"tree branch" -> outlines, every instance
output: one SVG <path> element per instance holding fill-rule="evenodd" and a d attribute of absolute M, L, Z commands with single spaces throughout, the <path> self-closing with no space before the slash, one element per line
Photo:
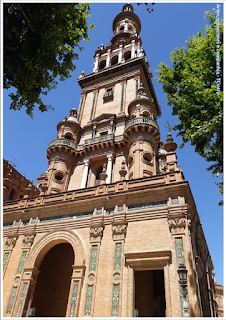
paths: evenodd
<path fill-rule="evenodd" d="M 22 12 L 30 27 L 34 33 L 35 33 L 35 32 L 29 20 L 24 12 L 21 7 L 19 3 L 18 5 L 19 7 Z"/>

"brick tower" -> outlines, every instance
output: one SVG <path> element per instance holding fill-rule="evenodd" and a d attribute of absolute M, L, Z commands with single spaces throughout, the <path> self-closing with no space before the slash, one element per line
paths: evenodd
<path fill-rule="evenodd" d="M 47 151 L 49 163 L 47 171 L 39 176 L 37 187 L 41 189 L 40 194 L 4 203 L 4 299 L 3 308 L 4 316 L 71 317 L 146 317 L 217 316 L 212 262 L 189 185 L 180 169 L 175 151 L 177 147 L 169 131 L 166 143 L 161 142 L 157 118 L 162 114 L 152 83 L 152 77 L 140 37 L 141 23 L 131 4 L 126 4 L 113 21 L 113 37 L 106 48 L 102 45 L 95 51 L 93 73 L 85 75 L 84 70 L 79 77 L 78 82 L 82 90 L 78 112 L 74 108 L 57 126 L 58 138 L 51 142 Z"/>

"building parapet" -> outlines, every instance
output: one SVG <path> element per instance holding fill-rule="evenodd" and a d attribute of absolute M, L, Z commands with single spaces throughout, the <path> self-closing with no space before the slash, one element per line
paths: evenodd
<path fill-rule="evenodd" d="M 85 199 L 103 195 L 110 196 L 114 194 L 137 190 L 138 189 L 143 190 L 158 186 L 164 186 L 169 185 L 173 183 L 184 182 L 183 173 L 179 170 L 174 172 L 175 178 L 172 182 L 171 177 L 172 173 L 167 173 L 161 174 L 151 177 L 129 180 L 120 181 L 106 185 L 101 185 L 84 189 L 80 189 L 58 193 L 34 197 L 26 199 L 21 199 L 4 203 L 3 205 L 4 213 L 14 210 L 24 210 L 27 208 L 29 208 L 50 205 L 61 202 L 73 200 Z"/>

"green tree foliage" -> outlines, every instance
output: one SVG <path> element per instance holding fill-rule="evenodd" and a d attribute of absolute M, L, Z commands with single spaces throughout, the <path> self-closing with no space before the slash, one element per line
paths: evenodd
<path fill-rule="evenodd" d="M 11 87 L 16 87 L 16 94 L 12 93 L 10 95 L 12 102 L 9 109 L 20 110 L 24 105 L 26 108 L 26 113 L 32 117 L 35 104 L 37 104 L 41 112 L 46 111 L 51 107 L 44 104 L 41 99 L 41 94 L 47 95 L 50 90 L 56 88 L 57 83 L 56 79 L 59 75 L 61 82 L 70 76 L 70 71 L 76 70 L 73 60 L 78 59 L 78 53 L 74 50 L 79 49 L 81 52 L 83 48 L 79 44 L 81 40 L 89 41 L 88 30 L 92 29 L 93 25 L 87 26 L 87 19 L 90 15 L 90 5 L 85 3 L 79 3 L 75 4 L 69 3 L 64 4 L 60 3 L 4 3 L 4 88 L 8 89 Z"/>
<path fill-rule="evenodd" d="M 206 12 L 206 16 L 209 22 L 205 29 L 205 36 L 199 31 L 196 36 L 186 41 L 187 47 L 177 48 L 171 54 L 172 68 L 169 68 L 165 63 L 161 63 L 157 71 L 160 77 L 155 79 L 163 85 L 163 92 L 165 92 L 168 100 L 168 105 L 172 106 L 173 110 L 172 115 L 176 115 L 179 121 L 172 129 L 179 131 L 177 135 L 182 137 L 183 141 L 181 148 L 188 140 L 195 147 L 195 151 L 203 157 L 207 161 L 212 163 L 208 170 L 211 170 L 213 176 L 222 176 L 223 170 L 223 72 L 223 24 L 221 19 L 219 19 L 220 44 L 218 49 L 216 40 L 217 30 L 216 13 Z M 217 76 L 216 71 L 217 54 L 220 61 L 220 70 Z M 223 182 L 218 183 L 221 194 L 223 191 Z M 217 78 L 221 80 L 221 84 L 217 91 Z"/>

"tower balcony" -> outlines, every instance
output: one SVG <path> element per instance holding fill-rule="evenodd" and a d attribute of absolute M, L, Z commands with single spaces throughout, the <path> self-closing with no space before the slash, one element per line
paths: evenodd
<path fill-rule="evenodd" d="M 49 144 L 49 148 L 52 147 L 64 146 L 69 147 L 76 150 L 77 149 L 77 145 L 72 141 L 68 139 L 56 139 L 54 140 Z"/>
<path fill-rule="evenodd" d="M 155 136 L 156 142 L 159 142 L 160 135 L 159 132 L 159 127 L 156 121 L 153 119 L 149 117 L 139 117 L 131 119 L 126 123 L 124 134 L 125 138 L 128 138 L 129 134 L 132 134 L 134 129 L 137 133 L 139 129 L 142 131 L 148 130 L 147 131 L 149 134 L 150 132 Z"/>
<path fill-rule="evenodd" d="M 98 143 L 107 141 L 115 139 L 114 138 L 114 134 L 112 133 L 110 134 L 108 134 L 93 138 L 85 140 L 84 143 L 84 145 L 88 145 Z"/>
<path fill-rule="evenodd" d="M 159 127 L 157 123 L 154 119 L 147 117 L 136 117 L 138 118 L 134 118 L 128 121 L 125 127 L 125 132 L 130 130 L 134 127 L 136 132 L 138 130 L 135 128 L 141 127 L 145 128 L 146 127 L 154 130 L 155 131 L 159 131 Z M 149 132 L 152 130 L 148 130 Z"/>

